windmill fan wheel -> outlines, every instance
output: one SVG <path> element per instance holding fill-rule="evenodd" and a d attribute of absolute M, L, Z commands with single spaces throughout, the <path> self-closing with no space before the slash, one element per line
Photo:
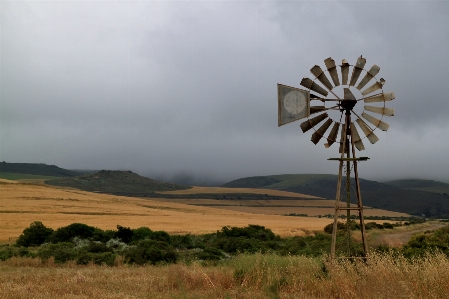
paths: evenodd
<path fill-rule="evenodd" d="M 380 69 L 377 65 L 373 65 L 369 70 L 365 70 L 366 59 L 360 56 L 354 65 L 350 65 L 344 58 L 340 67 L 340 76 L 334 60 L 330 57 L 324 60 L 326 70 L 324 71 L 318 64 L 310 69 L 315 79 L 303 78 L 300 84 L 307 89 L 309 95 L 307 119 L 300 126 L 304 133 L 312 129 L 315 131 L 312 135 L 311 140 L 316 145 L 323 137 L 328 140 L 324 147 L 328 148 L 334 143 L 338 142 L 342 144 L 344 123 L 339 120 L 332 119 L 326 111 L 333 110 L 340 111 L 341 115 L 345 112 L 350 114 L 355 121 L 349 124 L 354 137 L 354 145 L 360 151 L 365 149 L 357 128 L 361 129 L 366 138 L 374 145 L 379 139 L 374 132 L 377 128 L 383 131 L 388 131 L 389 125 L 381 119 L 385 116 L 394 116 L 394 109 L 385 107 L 386 102 L 393 100 L 395 96 L 393 92 L 384 92 L 383 87 L 386 81 L 382 78 L 378 79 L 375 76 L 379 73 Z M 334 93 L 333 89 L 339 85 L 343 86 L 344 95 L 342 99 Z M 363 111 L 360 115 L 354 111 L 354 107 L 362 101 L 364 102 L 364 107 Z M 351 89 L 357 89 L 362 96 L 358 98 L 355 97 Z M 321 105 L 311 105 L 311 102 L 321 102 Z M 340 141 L 336 141 L 339 131 L 341 136 Z M 380 119 L 370 114 L 371 113 L 380 115 Z M 349 80 L 349 72 L 352 67 L 352 73 Z M 330 104 L 330 107 L 325 107 L 326 102 Z M 331 128 L 329 133 L 325 136 L 329 128 Z M 328 75 L 331 78 L 332 82 L 328 79 Z M 364 75 L 359 81 L 362 74 Z M 369 85 L 370 81 L 374 82 Z"/>

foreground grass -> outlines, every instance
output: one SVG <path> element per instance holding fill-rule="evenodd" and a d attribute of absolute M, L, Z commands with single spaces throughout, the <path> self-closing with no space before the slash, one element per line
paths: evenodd
<path fill-rule="evenodd" d="M 390 254 L 372 254 L 366 262 L 332 261 L 302 257 L 285 257 L 269 254 L 255 254 L 251 255 L 241 255 L 217 265 L 201 265 L 200 263 L 134 267 L 126 266 L 118 260 L 115 267 L 92 266 L 77 266 L 73 264 L 57 265 L 51 262 L 43 263 L 37 259 L 13 258 L 0 263 L 0 293 L 2 298 L 446 298 L 449 291 L 449 259 L 443 254 L 428 255 L 422 258 L 411 260 Z"/>

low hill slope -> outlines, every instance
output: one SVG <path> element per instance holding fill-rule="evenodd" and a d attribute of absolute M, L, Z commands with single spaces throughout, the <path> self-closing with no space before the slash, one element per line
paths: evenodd
<path fill-rule="evenodd" d="M 87 191 L 121 195 L 138 196 L 143 196 L 159 191 L 181 190 L 190 188 L 192 187 L 165 183 L 141 176 L 130 171 L 107 171 L 103 170 L 93 174 L 89 174 L 81 176 L 48 180 L 44 182 L 49 185 L 75 188 Z"/>
<path fill-rule="evenodd" d="M 41 176 L 64 177 L 73 177 L 81 174 L 80 173 L 73 171 L 65 169 L 59 167 L 54 165 L 50 165 L 35 163 L 16 163 L 0 162 L 0 172 L 11 173 L 15 173 L 37 175 Z"/>
<path fill-rule="evenodd" d="M 385 182 L 387 184 L 404 189 L 415 190 L 425 191 L 430 192 L 437 193 L 448 196 L 449 192 L 449 184 L 437 181 L 432 180 L 410 179 L 405 179 L 403 180 L 397 180 Z"/>
<path fill-rule="evenodd" d="M 368 180 L 360 179 L 360 184 L 362 195 L 363 204 L 367 206 L 421 216 L 423 214 L 429 217 L 449 217 L 449 198 L 445 195 L 419 190 L 409 190 L 391 185 Z M 257 185 L 262 188 L 289 191 L 331 199 L 335 198 L 336 195 L 337 175 L 307 175 L 279 175 L 252 177 L 239 179 L 225 184 L 222 186 L 233 188 L 240 188 Z M 353 190 L 351 198 L 355 198 L 355 194 Z"/>

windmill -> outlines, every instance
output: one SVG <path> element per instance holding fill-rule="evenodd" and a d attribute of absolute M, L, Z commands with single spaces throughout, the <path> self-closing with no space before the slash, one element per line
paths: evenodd
<path fill-rule="evenodd" d="M 378 129 L 388 131 L 389 125 L 382 120 L 385 116 L 394 116 L 394 109 L 385 107 L 386 102 L 393 100 L 395 96 L 393 92 L 384 92 L 383 87 L 386 81 L 382 78 L 378 79 L 374 77 L 379 73 L 380 69 L 377 65 L 373 65 L 369 70 L 365 70 L 366 59 L 360 56 L 354 65 L 350 65 L 344 58 L 340 66 L 341 84 L 335 61 L 330 57 L 324 60 L 325 71 L 318 65 L 313 66 L 310 70 L 315 79 L 303 78 L 300 84 L 307 90 L 278 84 L 278 125 L 280 126 L 300 119 L 308 118 L 299 125 L 304 133 L 312 129 L 314 130 L 311 140 L 315 145 L 323 138 L 328 142 L 323 145 L 328 149 L 335 143 L 339 144 L 340 157 L 327 159 L 339 161 L 339 171 L 338 175 L 331 249 L 331 256 L 335 257 L 336 252 L 337 230 L 338 219 L 341 211 L 346 211 L 346 226 L 347 256 L 351 258 L 351 231 L 350 227 L 351 211 L 357 212 L 360 223 L 364 255 L 367 253 L 367 246 L 364 222 L 363 209 L 357 165 L 358 162 L 368 160 L 368 157 L 356 157 L 356 149 L 360 151 L 365 149 L 363 142 L 365 138 L 374 145 L 379 139 L 374 131 Z M 351 171 L 354 171 L 354 181 L 357 204 L 351 205 Z M 345 170 L 346 182 L 343 187 L 346 191 L 346 205 L 342 205 L 342 181 L 344 168 Z M 366 135 L 361 139 L 357 127 Z M 362 100 L 364 105 L 361 112 L 356 109 L 360 109 Z M 374 116 L 370 113 L 380 114 L 380 119 Z M 349 72 L 352 67 L 352 73 L 348 83 Z M 362 74 L 364 75 L 357 85 L 356 84 Z M 332 83 L 330 82 L 326 73 L 330 76 Z M 326 133 L 330 127 L 330 130 L 326 138 Z M 341 137 L 337 141 L 339 132 Z M 367 84 L 373 81 L 371 85 Z"/>

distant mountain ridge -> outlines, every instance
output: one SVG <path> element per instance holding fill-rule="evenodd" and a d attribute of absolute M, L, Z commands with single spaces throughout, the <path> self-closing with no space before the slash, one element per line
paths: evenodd
<path fill-rule="evenodd" d="M 389 184 L 368 180 L 360 179 L 360 184 L 363 204 L 367 206 L 394 211 L 402 212 L 420 216 L 424 214 L 428 217 L 449 217 L 449 196 L 445 193 L 441 193 L 430 191 L 426 191 L 399 187 L 393 183 Z M 289 191 L 331 199 L 335 199 L 336 195 L 337 176 L 324 174 L 309 174 L 299 175 L 292 174 L 288 175 L 280 175 L 249 177 L 236 180 L 224 184 L 223 187 L 238 188 L 252 187 Z M 420 184 L 426 186 L 431 185 L 440 187 L 445 184 L 440 182 L 432 181 L 433 183 L 422 180 L 418 180 Z M 399 186 L 408 186 L 413 183 L 407 183 L 406 180 L 401 180 Z M 351 189 L 351 198 L 355 199 L 355 192 Z M 352 178 L 352 183 L 354 187 L 354 181 Z"/>
<path fill-rule="evenodd" d="M 71 177 L 76 176 L 81 174 L 75 171 L 64 169 L 54 165 L 49 165 L 41 163 L 9 163 L 4 161 L 0 163 L 0 172 L 15 173 L 27 174 L 47 176 L 64 177 Z"/>
<path fill-rule="evenodd" d="M 192 187 L 161 182 L 148 178 L 139 175 L 130 171 L 113 171 L 103 170 L 96 173 L 79 176 L 47 180 L 45 183 L 53 186 L 70 187 L 92 192 L 108 193 L 110 194 L 136 196 L 145 196 L 156 191 L 167 191 L 188 189 Z"/>

